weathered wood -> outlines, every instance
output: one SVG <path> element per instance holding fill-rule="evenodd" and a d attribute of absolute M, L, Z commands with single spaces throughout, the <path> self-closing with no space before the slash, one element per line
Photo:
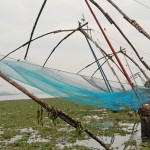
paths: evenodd
<path fill-rule="evenodd" d="M 33 33 L 34 35 L 34 31 L 35 29 L 41 14 L 47 1 L 48 0 L 44 0 L 44 1 L 41 7 L 37 17 L 36 19 L 33 27 L 32 30 L 29 41 L 26 52 L 24 59 L 26 59 L 30 45 L 32 39 Z"/>
<path fill-rule="evenodd" d="M 90 43 L 88 38 L 85 36 L 85 38 L 90 48 L 93 55 L 98 68 L 97 71 L 99 70 L 101 75 L 102 75 L 104 81 L 109 92 L 113 92 L 113 90 L 110 84 L 104 71 L 102 67 L 102 64 L 101 66 L 94 51 Z M 93 76 L 93 75 L 92 74 L 92 76 Z"/>
<path fill-rule="evenodd" d="M 140 102 L 141 100 L 141 98 L 136 90 L 135 86 L 134 85 L 130 79 L 130 78 L 120 59 L 116 53 L 114 48 L 111 43 L 104 31 L 93 10 L 90 5 L 89 6 L 88 0 L 85 0 L 85 2 L 87 5 L 87 6 L 89 9 L 99 28 L 102 33 L 104 37 L 107 42 L 107 43 L 109 46 L 117 61 L 124 74 L 124 75 L 126 78 L 131 87 L 134 92 L 136 96 L 139 100 Z"/>
<path fill-rule="evenodd" d="M 144 85 L 146 87 L 150 88 L 150 79 L 146 81 Z"/>
<path fill-rule="evenodd" d="M 43 67 L 44 67 L 50 57 L 56 49 L 63 41 L 69 37 L 74 33 L 83 27 L 88 24 L 87 21 L 86 23 L 78 27 L 78 28 L 67 35 L 59 42 L 58 43 L 53 49 L 47 58 L 43 65 Z"/>
<path fill-rule="evenodd" d="M 98 139 L 94 134 L 93 136 L 93 132 L 92 134 L 89 130 L 85 129 L 84 131 L 91 137 L 98 142 L 99 141 L 99 137 Z M 110 149 L 106 144 L 101 141 L 101 144 L 104 148 L 109 149 Z"/>
<path fill-rule="evenodd" d="M 61 29 L 53 31 L 40 35 L 41 36 L 38 36 L 30 41 L 29 41 L 25 42 L 25 43 L 18 47 L 14 50 L 13 50 L 1 58 L 0 61 L 1 61 L 7 57 L 11 54 L 17 51 L 21 48 L 29 44 L 29 42 L 31 42 L 30 43 L 43 37 L 51 34 L 55 34 L 63 32 L 70 32 L 75 30 L 77 29 L 68 29 L 64 30 Z M 92 29 L 81 29 L 87 31 Z"/>
<path fill-rule="evenodd" d="M 41 100 L 36 96 L 29 91 L 25 88 L 19 84 L 15 81 L 5 74 L 0 70 L 0 77 L 2 78 L 15 87 L 19 90 L 21 91 L 28 96 L 33 100 L 44 108 L 49 112 L 53 114 L 55 117 L 55 118 L 59 117 L 60 118 L 73 127 L 77 129 L 80 127 L 82 127 L 81 123 L 78 121 L 77 121 L 71 117 L 67 114 L 65 113 L 60 110 L 56 109 L 53 107 L 48 105 L 45 101 Z M 83 131 L 85 131 L 89 136 L 95 140 L 100 144 L 107 150 L 110 150 L 110 148 L 103 142 L 92 133 L 88 130 L 87 129 L 83 129 Z"/>
<path fill-rule="evenodd" d="M 80 29 L 80 32 L 85 36 L 91 41 L 92 41 L 95 45 L 100 51 L 105 59 L 106 60 L 108 59 L 106 58 L 110 58 L 110 59 L 118 68 L 121 72 L 122 72 L 122 71 L 112 58 L 112 57 L 103 50 L 98 44 L 98 43 L 93 40 L 91 36 L 88 35 L 90 34 L 87 34 L 84 30 Z M 109 61 L 106 61 L 108 65 L 113 73 L 115 75 L 117 79 L 120 84 L 120 85 L 123 90 L 124 92 L 125 90 L 125 88 L 121 82 L 117 74 L 113 68 L 110 64 Z"/>
<path fill-rule="evenodd" d="M 107 0 L 111 5 L 112 3 L 112 7 L 113 6 L 117 9 L 119 13 L 121 13 L 126 20 L 133 26 L 141 33 L 150 40 L 150 35 L 140 26 L 137 22 L 126 15 L 112 0 Z"/>
<path fill-rule="evenodd" d="M 114 24 L 114 25 L 120 33 L 131 47 L 139 59 L 146 69 L 150 70 L 150 68 L 145 61 L 141 58 L 136 49 L 127 37 L 121 29 L 116 23 L 110 16 L 110 15 L 103 10 L 102 7 L 101 8 L 99 4 L 98 6 L 98 2 L 97 4 L 94 0 L 90 0 L 91 3 L 93 4 L 100 10 L 110 23 L 110 24 Z"/>
<path fill-rule="evenodd" d="M 141 108 L 139 108 L 138 112 L 140 116 L 141 120 L 141 137 L 144 138 L 150 138 L 150 102 L 146 102 L 142 104 Z"/>

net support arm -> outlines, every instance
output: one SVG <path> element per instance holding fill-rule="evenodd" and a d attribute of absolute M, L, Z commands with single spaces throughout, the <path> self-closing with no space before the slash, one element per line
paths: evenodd
<path fill-rule="evenodd" d="M 141 101 L 141 99 L 135 88 L 133 83 L 131 81 L 126 71 L 121 62 L 114 49 L 112 45 L 106 35 L 97 18 L 92 9 L 87 0 L 85 0 L 86 3 L 90 11 L 94 18 L 102 33 L 109 46 L 113 53 L 115 57 L 123 72 L 128 82 L 132 88 L 135 94 L 140 101 Z"/>
<path fill-rule="evenodd" d="M 78 28 L 67 35 L 55 46 L 47 58 L 43 65 L 43 68 L 45 66 L 50 57 L 58 46 L 66 39 L 72 35 L 74 33 L 79 30 L 83 27 L 89 23 L 86 23 L 82 25 L 78 27 Z"/>
<path fill-rule="evenodd" d="M 145 61 L 144 62 L 138 53 L 135 47 L 134 46 L 124 33 L 114 20 L 110 17 L 110 15 L 103 10 L 102 7 L 101 8 L 99 4 L 98 6 L 98 2 L 97 4 L 94 0 L 90 0 L 90 2 L 96 6 L 103 14 L 110 23 L 111 24 L 113 24 L 120 33 L 130 46 L 133 50 L 137 56 L 138 58 L 144 66 L 146 69 L 150 70 L 150 68 Z"/>
<path fill-rule="evenodd" d="M 26 52 L 24 59 L 26 59 L 29 49 L 30 45 L 31 42 L 30 42 L 32 39 L 32 35 L 33 37 L 34 31 L 35 29 L 41 14 L 47 1 L 48 0 L 44 0 L 44 1 L 39 12 L 33 27 L 30 37 L 29 41 Z"/>
<path fill-rule="evenodd" d="M 133 26 L 141 33 L 150 40 L 150 35 L 139 25 L 136 21 L 132 19 L 123 12 L 112 0 L 107 0 L 113 7 L 117 9 L 120 14 L 122 14 L 124 19 L 125 19 Z"/>

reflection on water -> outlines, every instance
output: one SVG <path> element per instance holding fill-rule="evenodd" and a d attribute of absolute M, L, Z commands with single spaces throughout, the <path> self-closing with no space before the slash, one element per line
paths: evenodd
<path fill-rule="evenodd" d="M 17 95 L 17 93 L 6 92 L 4 91 L 0 91 L 0 97 L 2 97 L 6 96 L 7 97 L 8 96 Z"/>
<path fill-rule="evenodd" d="M 17 135 L 10 139 L 4 140 L 3 142 L 7 144 L 10 143 L 14 143 L 23 138 L 23 133 L 31 133 L 31 134 L 27 140 L 26 142 L 28 143 L 43 142 L 50 142 L 50 137 L 46 138 L 48 139 L 42 138 L 39 134 L 38 136 L 38 131 L 37 130 L 33 130 L 31 127 L 29 128 L 20 129 L 20 130 L 22 134 L 21 135 Z"/>
<path fill-rule="evenodd" d="M 119 124 L 125 126 L 127 126 L 128 127 L 123 130 L 126 130 L 128 132 L 129 130 L 131 134 L 127 134 L 124 136 L 118 135 L 120 134 L 115 134 L 111 137 L 104 136 L 102 137 L 97 137 L 99 138 L 105 143 L 109 144 L 110 145 L 112 146 L 110 147 L 114 149 L 112 150 L 130 150 L 131 148 L 131 146 L 126 146 L 124 143 L 130 140 L 135 140 L 136 142 L 136 146 L 135 144 L 134 148 L 138 148 L 141 143 L 142 143 L 141 136 L 141 127 L 140 123 L 135 124 L 131 123 L 130 124 L 126 123 L 127 124 Z M 93 139 L 88 139 L 84 140 L 78 140 L 73 144 L 69 143 L 65 145 L 61 144 L 57 144 L 60 148 L 61 149 L 65 147 L 65 146 L 70 147 L 74 145 L 78 145 L 87 147 L 93 149 L 102 150 L 103 148 L 100 144 Z M 106 129 L 109 125 L 109 127 L 113 125 L 111 122 L 106 122 L 102 124 L 107 126 L 105 126 Z"/>
<path fill-rule="evenodd" d="M 133 126 L 135 126 L 134 124 L 124 124 L 122 125 L 126 125 L 129 126 L 125 129 L 129 130 L 132 130 L 132 133 L 133 134 L 128 134 L 125 136 L 121 136 L 117 134 L 115 134 L 111 137 L 99 137 L 100 139 L 106 143 L 110 144 L 113 149 L 124 149 L 125 146 L 124 143 L 130 140 L 135 140 L 137 144 L 137 148 L 141 142 L 141 129 L 140 131 L 141 127 L 140 124 L 136 124 L 136 130 L 135 131 L 135 127 L 133 131 L 132 129 L 133 129 Z M 96 140 L 91 139 L 87 140 L 78 141 L 74 144 L 80 145 L 83 145 L 87 147 L 101 149 L 103 148 L 95 141 Z M 109 124 L 110 125 L 109 123 L 106 123 L 106 127 Z M 130 147 L 125 148 L 128 149 L 130 149 Z"/>
<path fill-rule="evenodd" d="M 19 92 L 11 92 L 1 91 L 0 94 L 0 101 L 7 100 L 14 100 L 27 99 L 31 99 L 23 93 Z M 31 90 L 31 92 L 40 98 L 49 98 L 53 97 L 43 92 L 39 91 L 34 91 L 32 92 Z"/>
<path fill-rule="evenodd" d="M 104 142 L 110 145 L 115 150 L 119 149 L 120 150 L 130 150 L 131 148 L 131 146 L 126 146 L 124 143 L 130 140 L 132 140 L 136 141 L 136 147 L 133 147 L 138 149 L 139 145 L 142 143 L 141 134 L 141 127 L 140 123 L 132 124 L 134 123 L 119 123 L 120 126 L 125 126 L 127 127 L 123 128 L 126 132 L 126 133 L 130 132 L 132 134 L 127 134 L 124 136 L 118 135 L 120 134 L 115 134 L 111 137 L 105 137 L 107 136 L 99 137 L 103 142 Z M 97 149 L 101 150 L 104 148 L 102 147 L 101 147 L 99 143 L 92 139 L 88 139 L 84 140 L 77 140 L 73 145 L 72 143 L 58 144 L 56 145 L 61 149 L 66 146 L 70 147 L 74 145 L 78 145 L 87 147 L 93 149 Z M 28 99 L 28 97 L 22 93 L 2 92 L 0 94 L 0 100 L 23 99 Z M 28 142 L 30 143 L 40 141 L 44 142 L 48 142 L 50 141 L 50 137 L 49 139 L 43 139 L 39 136 L 35 136 L 37 135 L 37 132 L 36 132 L 29 138 Z M 93 127 L 95 126 L 99 126 L 105 129 L 110 127 L 113 126 L 113 123 L 109 121 L 104 122 L 102 123 L 98 121 L 97 122 L 93 122 Z M 39 97 L 44 98 L 52 97 L 51 96 L 41 92 L 35 92 L 33 93 Z M 22 138 L 22 136 L 18 135 L 17 136 L 13 138 L 8 141 L 9 143 L 14 142 Z M 27 132 L 26 130 L 21 130 L 21 132 Z M 93 118 L 97 118 L 99 116 L 93 116 Z M 1 130 L 0 135 L 4 133 Z M 33 131 L 28 130 L 28 132 L 33 132 Z M 87 116 L 87 120 L 89 116 Z M 62 129 L 60 130 L 64 130 L 66 129 Z"/>
<path fill-rule="evenodd" d="M 97 137 L 100 139 L 105 143 L 110 145 L 113 150 L 132 150 L 130 149 L 138 150 L 140 144 L 143 142 L 141 138 L 141 127 L 140 123 L 136 124 L 129 123 L 131 124 L 125 123 L 127 124 L 119 124 L 124 126 L 128 127 L 123 129 L 129 133 L 129 130 L 131 134 L 127 134 L 124 136 L 118 135 L 120 134 L 115 134 L 111 137 L 101 136 L 103 137 Z M 68 139 L 67 141 L 66 137 L 61 137 L 57 139 L 58 144 L 55 145 L 60 149 L 63 149 L 64 147 L 68 147 L 70 150 L 72 146 L 84 146 L 93 150 L 103 150 L 104 148 L 97 142 L 94 139 L 78 140 L 74 143 L 67 143 Z M 20 130 L 20 134 L 12 138 L 7 140 L 1 141 L 0 142 L 9 143 L 13 143 L 23 138 L 23 136 L 27 133 L 31 133 L 29 137 L 26 142 L 29 143 L 40 142 L 44 142 L 49 143 L 51 139 L 51 137 L 42 138 L 39 134 L 38 131 L 31 128 L 26 128 L 22 129 L 18 129 Z M 136 143 L 134 146 L 134 147 L 130 145 L 125 145 L 124 143 L 128 141 L 131 140 L 136 141 Z M 67 128 L 63 128 L 59 130 L 62 131 L 66 131 Z M 3 134 L 3 132 L 0 132 L 0 134 Z M 108 124 L 106 122 L 106 127 L 109 123 Z"/>

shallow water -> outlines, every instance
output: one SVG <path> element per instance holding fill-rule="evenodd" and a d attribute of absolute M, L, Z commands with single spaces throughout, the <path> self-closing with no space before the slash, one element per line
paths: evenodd
<path fill-rule="evenodd" d="M 107 137 L 103 136 L 104 137 L 99 137 L 97 138 L 101 139 L 104 143 L 109 144 L 111 145 L 111 149 L 112 148 L 115 150 L 120 149 L 118 150 L 122 149 L 126 148 L 125 147 L 124 143 L 130 140 L 135 140 L 136 142 L 136 148 L 140 146 L 139 145 L 142 143 L 141 136 L 141 127 L 140 123 L 138 124 L 137 124 L 136 128 L 133 132 L 132 134 L 128 134 L 125 136 L 121 136 L 117 134 L 115 134 L 115 135 L 111 137 Z M 78 145 L 87 147 L 93 149 L 102 150 L 103 148 L 100 144 L 93 139 L 88 139 L 86 140 L 77 140 L 74 144 L 68 143 L 66 145 L 62 144 L 57 144 L 58 147 L 60 147 L 60 149 L 64 148 L 65 146 L 70 147 L 74 145 Z M 125 125 L 129 127 L 125 128 L 126 131 L 131 131 L 134 125 L 135 124 L 122 124 L 120 125 Z M 110 122 L 106 122 L 104 125 L 106 124 L 107 127 L 112 125 L 112 123 Z M 130 146 L 129 146 L 125 149 L 128 150 L 132 147 Z"/>
<path fill-rule="evenodd" d="M 31 99 L 29 97 L 24 94 L 20 92 L 9 92 L 3 91 L 5 92 L 0 92 L 0 101 L 7 100 L 16 100 L 27 99 Z M 51 98 L 53 97 L 43 92 L 38 91 L 34 91 L 33 94 L 34 94 L 40 98 Z"/>
<path fill-rule="evenodd" d="M 7 144 L 8 143 L 13 143 L 17 141 L 22 138 L 22 135 L 16 135 L 16 136 L 10 139 L 2 141 Z"/>
<path fill-rule="evenodd" d="M 134 146 L 135 150 L 137 147 L 137 150 L 139 146 L 142 142 L 141 135 L 141 127 L 140 123 L 138 124 L 129 123 L 123 124 L 122 123 L 119 125 L 128 126 L 124 128 L 125 131 L 129 131 L 133 134 L 127 134 L 124 136 L 123 136 L 116 134 L 114 136 L 110 137 L 103 136 L 101 137 L 97 137 L 101 140 L 106 144 L 108 144 L 112 146 L 110 147 L 114 149 L 112 150 L 124 150 L 122 149 L 130 150 L 131 148 L 131 146 L 125 147 L 125 145 L 124 143 L 130 140 L 135 140 L 136 142 L 136 146 Z M 12 143 L 16 142 L 22 138 L 23 138 L 23 133 L 31 133 L 31 134 L 27 140 L 26 142 L 28 143 L 41 142 L 50 142 L 51 138 L 52 137 L 43 138 L 39 135 L 37 130 L 34 130 L 30 127 L 31 128 L 17 129 L 20 130 L 20 134 L 10 139 L 2 141 L 6 143 Z M 67 143 L 67 140 L 63 138 L 61 138 L 57 140 L 58 144 L 55 145 L 61 149 L 62 149 L 66 146 L 71 148 L 73 146 L 77 145 L 81 146 L 85 146 L 85 147 L 98 150 L 102 150 L 103 148 L 100 144 L 93 139 L 79 140 L 78 140 L 74 143 Z M 109 122 L 107 122 L 103 125 L 109 126 L 113 125 Z M 67 128 L 60 128 L 60 132 L 62 130 L 67 130 Z M 2 130 L 1 133 L 2 134 L 3 134 Z M 59 130 L 58 131 L 59 133 Z"/>
<path fill-rule="evenodd" d="M 132 133 L 134 134 L 128 134 L 125 136 L 121 136 L 117 134 L 111 137 L 99 137 L 102 141 L 106 143 L 111 145 L 111 147 L 115 150 L 120 149 L 124 149 L 125 146 L 124 143 L 129 140 L 135 140 L 137 145 L 137 147 L 142 143 L 141 134 L 141 125 L 139 124 L 138 123 L 134 131 Z M 99 143 L 92 139 L 84 140 L 78 140 L 74 143 L 67 143 L 66 141 L 65 145 L 62 141 L 63 144 L 61 144 L 61 139 L 60 139 L 57 145 L 60 149 L 61 149 L 66 146 L 70 147 L 74 145 L 79 145 L 87 147 L 93 149 L 102 149 L 102 148 Z M 41 138 L 37 131 L 36 131 L 31 128 L 26 128 L 28 129 L 20 129 L 21 134 L 23 132 L 25 132 L 32 133 L 30 137 L 28 138 L 27 143 L 40 142 L 48 142 L 50 141 L 50 137 L 48 138 Z M 8 95 L 8 93 L 7 93 L 0 95 L 0 100 L 21 99 L 28 99 L 28 97 L 21 93 L 15 93 Z M 8 140 L 2 142 L 11 143 L 15 142 L 22 138 L 22 135 L 18 135 Z M 134 124 L 132 123 L 120 124 L 120 125 L 129 126 L 124 128 L 125 131 L 132 131 Z M 113 123 L 108 121 L 103 123 L 102 122 L 102 127 L 104 128 L 108 128 L 111 126 L 113 126 Z M 36 95 L 43 98 L 45 95 L 45 98 L 50 97 L 50 96 L 44 93 L 36 91 L 35 94 Z M 57 132 L 67 130 L 67 128 L 60 128 Z M 85 116 L 85 118 L 87 121 L 91 119 L 91 116 Z M 102 119 L 98 116 L 96 115 L 92 117 L 95 119 Z M 100 125 L 100 122 L 99 121 L 97 122 L 93 122 L 93 125 L 97 125 L 98 122 Z M 0 131 L 0 135 L 3 134 L 3 131 Z M 131 148 L 127 146 L 126 150 Z M 97 110 L 95 111 L 99 111 L 101 110 Z M 109 115 L 107 114 L 106 114 L 104 115 Z"/>
<path fill-rule="evenodd" d="M 37 130 L 33 130 L 30 126 L 30 128 L 27 128 L 19 129 L 21 134 L 14 136 L 13 138 L 1 141 L 0 142 L 3 142 L 7 144 L 10 143 L 8 144 L 16 142 L 19 140 L 23 138 L 23 133 L 31 133 L 31 134 L 27 140 L 26 142 L 28 143 L 43 142 L 50 142 L 50 137 L 46 139 L 47 138 L 42 138 L 40 137 L 42 136 L 38 135 L 38 131 Z M 3 133 L 3 131 L 0 131 L 1 136 Z"/>

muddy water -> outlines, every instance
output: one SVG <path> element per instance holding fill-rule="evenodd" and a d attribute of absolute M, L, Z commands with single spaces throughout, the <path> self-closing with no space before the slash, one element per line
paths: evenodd
<path fill-rule="evenodd" d="M 124 143 L 130 140 L 135 140 L 136 142 L 136 146 L 133 148 L 138 150 L 139 145 L 142 143 L 141 136 L 141 126 L 139 122 L 139 124 L 135 124 L 129 123 L 131 124 L 125 123 L 127 124 L 119 124 L 125 126 L 127 126 L 123 129 L 127 132 L 133 133 L 131 134 L 126 134 L 125 136 L 117 135 L 119 134 L 114 134 L 114 136 L 110 137 L 104 137 L 106 136 L 100 137 L 99 138 L 105 143 L 111 145 L 111 148 L 113 148 L 113 150 L 129 150 L 134 147 L 132 146 L 128 146 L 126 147 Z M 102 147 L 101 147 L 99 143 L 92 139 L 87 139 L 89 140 L 78 140 L 74 143 L 67 143 L 67 139 L 65 143 L 61 144 L 62 143 L 60 139 L 59 142 L 59 143 L 55 145 L 61 149 L 62 149 L 66 146 L 71 148 L 71 147 L 76 145 L 83 146 L 87 147 L 93 150 L 101 150 L 104 148 Z M 40 135 L 38 135 L 38 131 L 31 128 L 27 128 L 23 129 L 19 129 L 21 133 L 31 133 L 30 137 L 28 139 L 26 142 L 28 143 L 39 142 L 50 142 L 51 138 L 52 137 L 42 138 L 41 139 Z M 3 142 L 8 143 L 12 143 L 16 142 L 23 137 L 21 136 L 23 135 L 16 135 L 16 136 L 8 140 L 3 141 Z M 110 126 L 113 124 L 111 122 L 107 122 L 102 124 L 107 126 L 106 127 Z M 0 134 L 3 134 L 3 132 L 0 132 Z M 64 128 L 61 129 L 64 130 Z"/>
<path fill-rule="evenodd" d="M 113 148 L 113 150 L 124 150 L 122 149 L 130 150 L 131 148 L 131 146 L 126 147 L 124 144 L 126 142 L 130 140 L 135 140 L 136 142 L 136 146 L 134 146 L 134 148 L 138 148 L 142 141 L 141 138 L 141 125 L 139 124 L 122 124 L 120 125 L 124 125 L 128 127 L 123 130 L 132 132 L 132 134 L 128 134 L 125 136 L 121 136 L 117 134 L 113 135 L 115 136 L 109 137 L 98 137 L 105 143 L 111 145 L 111 148 Z M 102 150 L 103 148 L 99 143 L 92 139 L 87 139 L 89 140 L 78 140 L 73 144 L 71 144 L 67 143 L 66 145 L 58 144 L 56 145 L 60 147 L 60 149 L 64 148 L 65 146 L 70 147 L 74 145 L 78 145 L 83 146 L 90 148 L 94 150 L 94 149 L 97 150 Z M 111 122 L 107 122 L 102 124 L 106 125 L 106 128 L 112 124 Z M 134 126 L 134 131 L 133 129 Z"/>

